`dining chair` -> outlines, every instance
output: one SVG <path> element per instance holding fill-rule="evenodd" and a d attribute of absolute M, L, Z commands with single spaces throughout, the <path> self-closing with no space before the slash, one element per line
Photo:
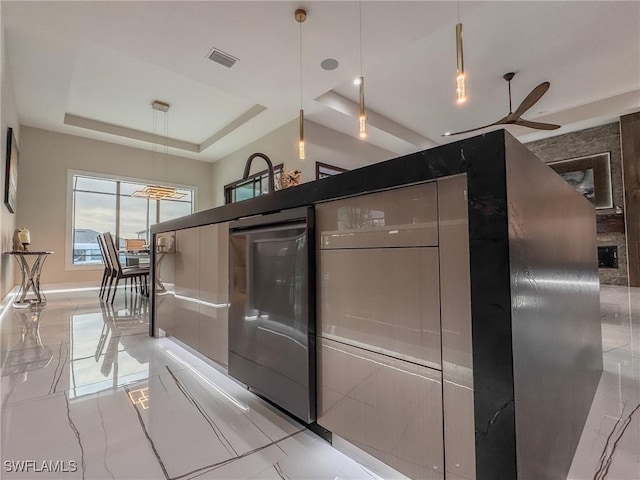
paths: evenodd
<path fill-rule="evenodd" d="M 148 295 L 148 289 L 149 267 L 139 267 L 123 268 L 120 262 L 114 239 L 110 232 L 104 232 L 103 237 L 110 260 L 112 268 L 109 289 L 115 280 L 113 293 L 111 299 L 111 303 L 113 303 L 117 289 L 118 284 L 120 279 L 135 281 L 136 292 L 138 287 L 141 294 Z"/>
<path fill-rule="evenodd" d="M 104 266 L 103 276 L 99 293 L 100 298 L 104 298 L 105 292 L 107 295 L 107 299 L 111 289 L 107 289 L 107 285 L 109 280 L 112 276 L 112 268 L 110 258 L 106 248 L 104 239 L 103 234 L 98 234 L 97 238 Z"/>

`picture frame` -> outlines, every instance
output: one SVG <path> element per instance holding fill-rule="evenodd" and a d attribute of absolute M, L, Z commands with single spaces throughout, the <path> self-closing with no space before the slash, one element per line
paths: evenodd
<path fill-rule="evenodd" d="M 7 137 L 6 160 L 5 183 L 4 202 L 9 212 L 15 214 L 16 210 L 17 200 L 18 162 L 19 158 L 19 152 L 14 132 L 12 128 L 8 128 Z"/>
<path fill-rule="evenodd" d="M 606 152 L 597 154 L 553 162 L 546 164 L 550 167 L 586 198 L 593 203 L 596 209 L 606 209 L 613 208 L 610 153 Z"/>

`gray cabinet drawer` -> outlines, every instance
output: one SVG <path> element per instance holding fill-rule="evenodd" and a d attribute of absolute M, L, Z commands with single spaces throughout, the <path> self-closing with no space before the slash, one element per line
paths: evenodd
<path fill-rule="evenodd" d="M 316 205 L 316 224 L 319 249 L 377 247 L 432 246 L 438 245 L 437 208 L 437 185 L 433 182 L 424 184 L 347 198 Z"/>
<path fill-rule="evenodd" d="M 318 251 L 318 335 L 434 368 L 441 368 L 441 336 L 440 315 L 438 249 L 433 247 L 420 248 L 392 248 L 325 250 Z"/>
<path fill-rule="evenodd" d="M 319 365 L 318 370 L 318 418 L 317 423 L 362 449 L 411 478 L 418 479 L 442 479 L 444 462 L 443 453 L 443 429 L 441 372 L 322 338 L 318 342 Z"/>

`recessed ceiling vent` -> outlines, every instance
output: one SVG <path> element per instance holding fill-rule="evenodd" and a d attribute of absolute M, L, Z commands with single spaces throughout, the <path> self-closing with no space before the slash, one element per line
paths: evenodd
<path fill-rule="evenodd" d="M 238 59 L 226 53 L 219 50 L 214 47 L 208 56 L 209 59 L 215 62 L 228 68 L 230 68 L 236 63 Z"/>

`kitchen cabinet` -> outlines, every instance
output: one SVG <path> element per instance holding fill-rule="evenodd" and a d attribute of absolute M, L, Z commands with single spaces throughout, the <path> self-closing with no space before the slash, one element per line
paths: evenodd
<path fill-rule="evenodd" d="M 594 207 L 505 130 L 498 130 L 248 200 L 214 208 L 152 226 L 155 236 L 313 205 L 316 210 L 315 296 L 318 363 L 318 424 L 331 431 L 334 444 L 366 452 L 411 477 L 469 480 L 565 478 L 600 379 L 602 364 Z M 221 343 L 207 346 L 200 337 L 196 346 L 214 359 L 223 347 L 224 297 L 207 297 L 203 292 L 225 284 L 226 279 L 206 278 L 215 268 L 216 260 L 202 261 L 201 254 L 219 249 L 199 231 L 199 254 L 182 258 L 200 262 L 197 287 L 177 271 L 175 306 L 157 292 L 153 326 L 193 342 L 194 323 L 200 335 Z M 224 272 L 225 249 L 218 252 L 217 272 Z M 192 308 L 181 297 L 196 297 Z M 424 453 L 432 465 L 421 464 L 420 455 Z M 423 400 L 419 407 L 413 403 L 412 395 Z M 398 437 L 397 425 L 407 427 Z M 549 401 L 539 401 L 543 390 Z M 251 286 L 238 284 L 241 291 Z"/>
<path fill-rule="evenodd" d="M 199 324 L 200 320 L 199 305 L 200 244 L 199 228 L 191 228 L 177 231 L 176 236 L 175 267 L 175 313 L 174 336 L 187 345 L 197 350 L 199 345 Z"/>
<path fill-rule="evenodd" d="M 316 208 L 316 220 L 318 235 L 318 244 L 321 249 L 428 246 L 437 245 L 438 234 L 437 227 L 436 183 L 432 182 L 414 186 L 351 197 L 319 204 Z"/>
<path fill-rule="evenodd" d="M 441 369 L 441 350 L 438 249 L 434 247 L 415 248 L 379 248 L 321 249 L 318 253 L 318 305 L 319 331 L 322 336 L 434 368 Z"/>
<path fill-rule="evenodd" d="M 158 321 L 158 327 L 188 346 L 225 366 L 228 361 L 228 223 L 222 223 L 178 230 L 175 233 L 175 248 L 172 255 L 167 255 L 163 258 L 159 274 L 162 281 L 164 291 L 155 291 L 156 317 Z"/>
<path fill-rule="evenodd" d="M 442 405 L 442 375 L 439 371 L 327 339 L 321 338 L 318 342 L 318 378 L 321 385 L 318 398 L 318 423 L 408 476 L 417 479 L 443 479 L 444 463 L 442 434 L 443 428 Z"/>
<path fill-rule="evenodd" d="M 155 244 L 156 246 L 154 267 L 153 271 L 154 275 L 152 286 L 154 308 L 153 309 L 156 321 L 154 327 L 154 334 L 164 336 L 173 336 L 175 323 L 175 231 L 169 231 L 156 234 Z"/>
<path fill-rule="evenodd" d="M 199 307 L 199 351 L 208 357 L 226 366 L 228 362 L 228 328 L 229 294 L 228 232 L 228 223 L 200 226 L 200 232 Z"/>
<path fill-rule="evenodd" d="M 318 370 L 318 424 L 412 478 L 444 479 L 444 420 L 443 415 L 438 204 L 438 186 L 436 182 L 422 184 L 322 203 L 316 207 L 317 226 Z"/>

